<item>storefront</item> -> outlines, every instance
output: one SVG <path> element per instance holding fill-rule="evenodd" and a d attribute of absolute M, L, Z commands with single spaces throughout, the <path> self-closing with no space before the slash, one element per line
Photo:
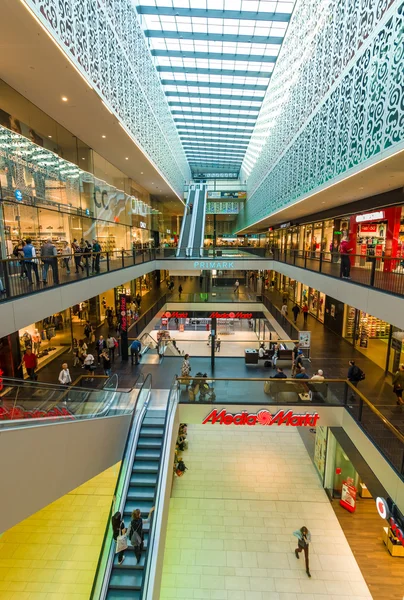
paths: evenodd
<path fill-rule="evenodd" d="M 390 366 L 387 364 L 388 358 L 391 334 L 391 325 L 384 321 L 370 315 L 351 306 L 345 305 L 344 320 L 343 337 L 364 354 L 384 370 Z"/>

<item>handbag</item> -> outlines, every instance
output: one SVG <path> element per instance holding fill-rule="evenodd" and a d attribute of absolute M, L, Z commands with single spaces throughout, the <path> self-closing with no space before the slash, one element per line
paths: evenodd
<path fill-rule="evenodd" d="M 298 539 L 298 547 L 304 549 L 309 545 L 303 540 L 299 539 Z"/>
<path fill-rule="evenodd" d="M 116 542 L 116 553 L 122 552 L 128 548 L 128 542 L 126 532 L 125 534 L 121 534 L 117 537 Z"/>
<path fill-rule="evenodd" d="M 132 535 L 131 536 L 131 542 L 132 546 L 137 547 L 141 547 L 142 545 L 142 539 L 140 535 L 139 535 L 137 531 L 133 531 Z"/>

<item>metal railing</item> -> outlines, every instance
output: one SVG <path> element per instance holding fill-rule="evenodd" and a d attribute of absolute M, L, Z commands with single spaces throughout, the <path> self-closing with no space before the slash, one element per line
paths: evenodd
<path fill-rule="evenodd" d="M 180 388 L 180 403 L 200 403 L 217 405 L 236 404 L 246 404 L 246 398 L 254 398 L 247 405 L 257 405 L 324 406 L 343 406 L 360 426 L 369 438 L 397 472 L 404 479 L 404 436 L 395 425 L 383 412 L 391 414 L 394 406 L 385 406 L 377 408 L 349 381 L 341 379 L 331 379 L 317 380 L 313 379 L 243 378 L 194 377 L 187 378 L 177 377 Z M 397 426 L 401 427 L 401 414 L 397 421 Z"/>

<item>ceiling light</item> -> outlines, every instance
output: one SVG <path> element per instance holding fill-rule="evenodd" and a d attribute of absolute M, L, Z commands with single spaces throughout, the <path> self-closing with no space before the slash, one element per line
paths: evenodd
<path fill-rule="evenodd" d="M 125 157 L 125 160 L 129 160 L 129 158 L 127 157 Z"/>
<path fill-rule="evenodd" d="M 48 138 L 52 138 L 52 136 L 50 135 L 48 135 Z"/>
<path fill-rule="evenodd" d="M 68 100 L 68 98 L 64 96 L 61 98 L 63 102 L 67 102 Z"/>
<path fill-rule="evenodd" d="M 83 158 L 82 156 L 82 160 L 85 160 L 84 156 Z"/>
<path fill-rule="evenodd" d="M 106 135 L 102 135 L 102 138 L 105 139 L 106 137 Z"/>
<path fill-rule="evenodd" d="M 143 175 L 145 173 L 142 172 L 139 174 Z"/>

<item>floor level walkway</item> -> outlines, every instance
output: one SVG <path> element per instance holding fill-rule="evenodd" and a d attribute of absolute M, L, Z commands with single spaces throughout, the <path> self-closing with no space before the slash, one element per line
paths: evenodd
<path fill-rule="evenodd" d="M 189 425 L 188 430 L 189 449 L 182 454 L 188 470 L 181 479 L 175 478 L 171 500 L 160 600 L 178 599 L 239 600 L 339 600 L 371 600 L 370 592 L 298 433 L 282 427 L 275 430 L 248 428 Z M 298 542 L 292 533 L 304 525 L 311 531 L 310 560 L 311 579 L 306 574 L 303 554 L 298 561 L 294 552 Z"/>

